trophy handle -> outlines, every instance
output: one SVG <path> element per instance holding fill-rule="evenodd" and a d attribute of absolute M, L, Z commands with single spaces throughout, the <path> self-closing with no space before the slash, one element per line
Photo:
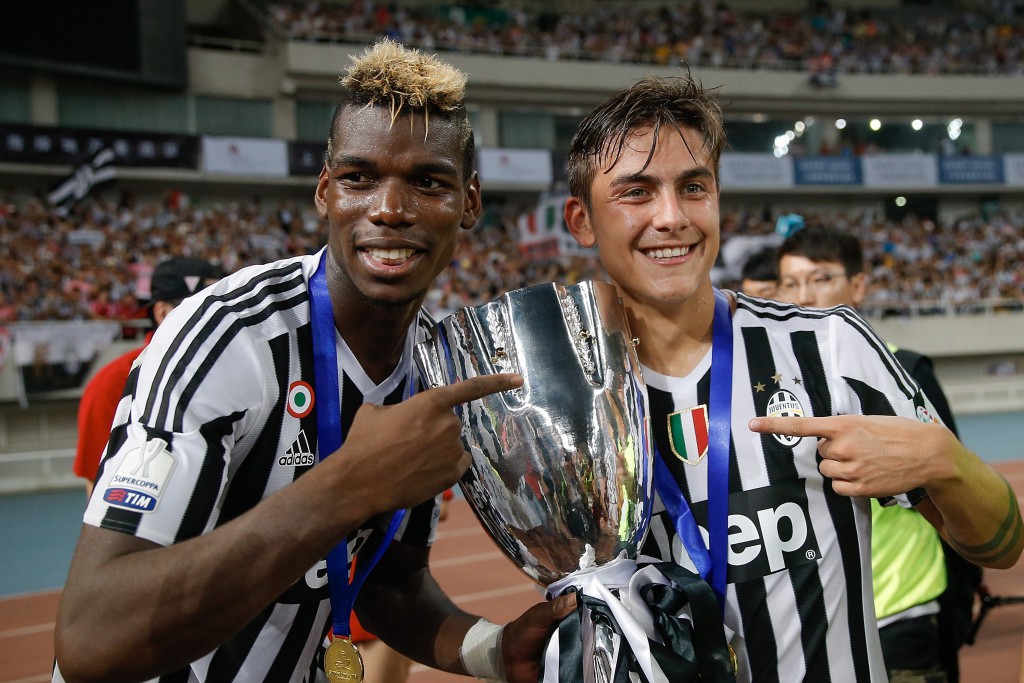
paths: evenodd
<path fill-rule="evenodd" d="M 447 384 L 442 368 L 441 360 L 439 354 L 438 333 L 435 329 L 431 341 L 415 345 L 413 352 L 414 359 L 422 380 L 427 388 L 436 388 Z"/>
<path fill-rule="evenodd" d="M 595 628 L 594 638 L 595 642 L 593 657 L 594 679 L 595 683 L 613 683 L 615 668 L 614 641 L 614 633 L 609 623 L 605 619 L 594 624 Z"/>

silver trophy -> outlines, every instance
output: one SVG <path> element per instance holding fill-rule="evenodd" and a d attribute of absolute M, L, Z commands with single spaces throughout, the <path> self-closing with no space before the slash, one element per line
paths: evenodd
<path fill-rule="evenodd" d="M 473 459 L 460 487 L 491 538 L 522 571 L 545 587 L 571 575 L 625 557 L 634 558 L 649 525 L 652 495 L 652 459 L 646 413 L 646 395 L 636 353 L 619 295 L 611 284 L 585 281 L 570 287 L 547 284 L 518 289 L 484 305 L 461 309 L 438 323 L 430 340 L 420 343 L 414 350 L 417 364 L 427 386 L 439 386 L 480 375 L 514 371 L 525 377 L 522 388 L 491 395 L 456 408 L 463 425 L 462 438 Z"/>
<path fill-rule="evenodd" d="M 652 683 L 721 682 L 735 680 L 717 603 L 710 587 L 699 576 L 672 563 L 638 563 L 637 552 L 648 529 L 651 514 L 653 457 L 647 416 L 646 391 L 622 304 L 614 287 L 602 282 L 586 282 L 568 287 L 547 284 L 516 290 L 484 305 L 462 309 L 436 324 L 431 338 L 415 347 L 416 363 L 427 386 L 440 386 L 479 375 L 513 371 L 525 377 L 522 388 L 490 395 L 455 409 L 462 421 L 462 441 L 473 459 L 461 482 L 462 491 L 491 538 L 520 569 L 544 587 L 549 598 L 576 590 L 578 608 L 563 620 L 544 646 L 540 683 L 605 683 L 634 678 L 638 670 Z"/>

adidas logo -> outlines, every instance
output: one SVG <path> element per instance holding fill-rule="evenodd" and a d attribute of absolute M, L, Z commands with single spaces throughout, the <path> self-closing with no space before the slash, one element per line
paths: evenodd
<path fill-rule="evenodd" d="M 304 430 L 300 430 L 298 435 L 289 448 L 278 460 L 278 465 L 283 466 L 310 466 L 314 464 L 315 458 L 305 434 Z"/>

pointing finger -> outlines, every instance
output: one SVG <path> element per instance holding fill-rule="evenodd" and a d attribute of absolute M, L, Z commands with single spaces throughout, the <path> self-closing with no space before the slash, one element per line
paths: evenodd
<path fill-rule="evenodd" d="M 749 421 L 748 426 L 752 432 L 785 435 L 797 437 L 830 437 L 832 433 L 829 417 L 755 417 Z"/>
<path fill-rule="evenodd" d="M 458 406 L 494 393 L 511 390 L 522 386 L 523 380 L 521 375 L 514 373 L 501 373 L 490 375 L 483 375 L 456 382 L 452 384 L 428 390 L 432 395 L 451 407 Z"/>

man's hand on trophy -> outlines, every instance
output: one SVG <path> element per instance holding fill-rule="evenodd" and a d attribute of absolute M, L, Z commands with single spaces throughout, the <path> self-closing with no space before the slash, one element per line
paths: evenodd
<path fill-rule="evenodd" d="M 361 485 L 365 483 L 378 497 L 379 512 L 415 506 L 456 483 L 469 466 L 471 459 L 460 438 L 462 423 L 453 411 L 455 407 L 497 392 L 511 390 L 522 386 L 523 378 L 518 374 L 504 373 L 479 376 L 421 392 L 398 404 L 387 406 L 364 404 L 357 412 L 342 449 L 347 460 L 370 480 L 350 483 Z M 389 486 L 381 488 L 380 481 L 389 481 Z"/>
<path fill-rule="evenodd" d="M 534 605 L 515 620 L 505 625 L 500 642 L 504 667 L 505 680 L 511 683 L 536 683 L 539 679 L 541 662 L 549 639 L 561 620 L 576 610 L 576 593 L 572 592 L 558 597 L 552 600 Z"/>

